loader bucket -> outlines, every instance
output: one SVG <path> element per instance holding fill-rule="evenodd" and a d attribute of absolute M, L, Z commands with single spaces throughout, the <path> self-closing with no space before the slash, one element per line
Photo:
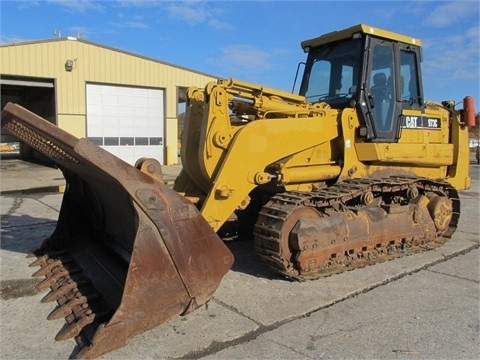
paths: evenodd
<path fill-rule="evenodd" d="M 74 338 L 79 346 L 78 358 L 92 358 L 123 346 L 128 338 L 160 324 L 177 315 L 186 313 L 208 302 L 233 261 L 233 256 L 193 204 L 160 181 L 121 160 L 86 139 L 78 139 L 18 105 L 9 103 L 2 112 L 1 125 L 21 140 L 50 158 L 63 173 L 67 183 L 56 228 L 51 236 L 32 254 L 37 258 L 31 265 L 41 267 L 34 275 L 46 277 L 36 287 L 52 289 L 41 302 L 57 301 L 58 305 L 49 316 L 49 320 L 65 317 L 66 324 L 56 336 L 57 340 Z"/>

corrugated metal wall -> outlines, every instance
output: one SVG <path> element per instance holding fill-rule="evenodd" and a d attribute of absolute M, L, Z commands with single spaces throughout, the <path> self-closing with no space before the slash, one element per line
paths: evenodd
<path fill-rule="evenodd" d="M 49 41 L 12 44 L 7 44 L 0 46 L 0 74 L 7 75 L 35 77 L 55 79 L 57 108 L 57 122 L 60 127 L 79 137 L 85 136 L 86 126 L 85 118 L 86 106 L 86 82 L 122 85 L 161 88 L 166 90 L 166 128 L 167 134 L 166 143 L 167 147 L 177 144 L 177 131 L 176 127 L 177 107 L 177 87 L 197 86 L 202 87 L 209 81 L 216 80 L 212 76 L 182 68 L 81 40 L 56 39 Z M 72 60 L 74 64 L 73 70 L 68 72 L 65 68 L 66 60 Z"/>

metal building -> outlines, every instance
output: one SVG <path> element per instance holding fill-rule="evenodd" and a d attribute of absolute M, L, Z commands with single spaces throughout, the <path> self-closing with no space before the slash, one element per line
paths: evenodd
<path fill-rule="evenodd" d="M 178 160 L 178 118 L 184 107 L 186 89 L 190 86 L 204 87 L 208 81 L 216 80 L 214 76 L 80 39 L 70 37 L 40 41 L 0 44 L 0 77 L 2 110 L 7 101 L 16 102 L 43 117 L 79 138 L 86 137 L 131 164 L 141 157 L 154 157 L 163 164 L 175 164 Z M 21 158 L 27 158 L 35 156 L 27 146 L 22 145 Z"/>

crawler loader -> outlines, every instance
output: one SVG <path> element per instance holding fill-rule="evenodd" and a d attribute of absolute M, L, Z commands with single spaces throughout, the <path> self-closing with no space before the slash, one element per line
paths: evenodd
<path fill-rule="evenodd" d="M 67 184 L 56 230 L 32 255 L 40 268 L 35 275 L 46 277 L 37 287 L 52 289 L 43 300 L 59 302 L 49 318 L 65 318 L 67 323 L 56 339 L 75 338 L 80 347 L 79 358 L 95 357 L 124 345 L 128 338 L 207 303 L 234 259 L 220 236 L 250 237 L 259 260 L 286 278 L 303 281 L 354 269 L 441 246 L 453 233 L 460 217 L 460 202 L 457 190 L 470 187 L 468 127 L 474 125 L 473 97 L 463 99 L 463 109 L 456 109 L 453 101 L 438 103 L 424 100 L 421 73 L 421 43 L 418 39 L 363 25 L 356 26 L 301 42 L 301 46 L 307 55 L 298 95 L 232 79 L 209 83 L 203 88 L 189 88 L 181 150 L 182 170 L 171 189 L 163 183 L 160 164 L 151 159 L 140 159 L 135 166 L 127 164 L 86 139 L 77 139 L 18 105 L 8 104 L 2 112 L 2 127 L 47 156 L 63 171 Z"/>

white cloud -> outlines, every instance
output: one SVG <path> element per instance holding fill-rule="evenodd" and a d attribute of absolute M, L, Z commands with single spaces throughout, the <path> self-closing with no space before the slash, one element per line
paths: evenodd
<path fill-rule="evenodd" d="M 72 11 L 84 13 L 92 10 L 99 11 L 103 11 L 104 7 L 100 2 L 93 0 L 48 0 L 48 3 L 64 7 Z"/>
<path fill-rule="evenodd" d="M 267 51 L 251 46 L 238 44 L 229 46 L 222 49 L 218 57 L 208 59 L 207 62 L 216 67 L 228 77 L 234 77 L 246 80 L 255 76 L 265 70 L 273 68 L 272 58 L 275 51 Z"/>
<path fill-rule="evenodd" d="M 199 1 L 195 0 L 191 0 L 189 1 L 185 1 L 171 2 L 167 7 L 168 14 L 171 18 L 186 22 L 190 25 L 195 25 L 203 23 L 216 29 L 228 30 L 233 28 L 227 21 L 219 20 L 223 12 L 219 7 L 216 7 L 214 2 Z"/>
<path fill-rule="evenodd" d="M 468 80 L 480 78 L 479 51 L 479 36 L 480 26 L 475 26 L 467 29 L 462 33 L 438 38 L 425 39 L 424 44 L 425 51 L 424 72 L 427 76 L 435 76 L 437 82 L 447 83 L 451 81 Z"/>
<path fill-rule="evenodd" d="M 35 1 L 31 0 L 33 1 L 24 1 L 18 2 L 18 9 L 22 11 L 25 10 L 27 10 L 33 7 L 37 7 L 40 6 L 40 1 Z"/>
<path fill-rule="evenodd" d="M 179 1 L 157 0 L 118 0 L 114 3 L 119 7 L 126 8 L 159 8 L 164 10 L 169 17 L 177 21 L 185 22 L 192 26 L 201 24 L 205 24 L 217 30 L 230 30 L 233 28 L 230 23 L 221 19 L 223 11 L 220 7 L 216 5 L 214 1 L 196 0 Z"/>
<path fill-rule="evenodd" d="M 461 22 L 465 18 L 475 14 L 475 11 L 472 11 L 472 7 L 478 7 L 478 3 L 469 1 L 453 1 L 443 3 L 434 9 L 431 13 L 426 20 L 426 25 L 438 28 L 446 27 L 455 23 Z"/>
<path fill-rule="evenodd" d="M 117 16 L 118 20 L 113 23 L 110 23 L 113 27 L 118 28 L 127 28 L 142 29 L 146 29 L 150 28 L 149 24 L 145 20 L 143 16 L 125 16 L 125 14 L 121 13 L 120 12 Z"/>
<path fill-rule="evenodd" d="M 191 25 L 194 25 L 206 21 L 208 17 L 208 10 L 204 7 L 203 7 L 201 2 L 191 1 L 186 2 L 178 2 L 172 3 L 168 6 L 168 10 L 169 14 L 172 18 L 179 19 L 185 21 Z"/>
<path fill-rule="evenodd" d="M 233 28 L 233 26 L 229 23 L 218 20 L 213 19 L 208 21 L 208 25 L 218 30 L 232 30 Z"/>
<path fill-rule="evenodd" d="M 163 3 L 168 2 L 168 0 L 116 0 L 115 2 L 118 6 L 123 7 L 144 7 L 142 8 L 151 7 L 155 7 L 160 5 Z"/>

